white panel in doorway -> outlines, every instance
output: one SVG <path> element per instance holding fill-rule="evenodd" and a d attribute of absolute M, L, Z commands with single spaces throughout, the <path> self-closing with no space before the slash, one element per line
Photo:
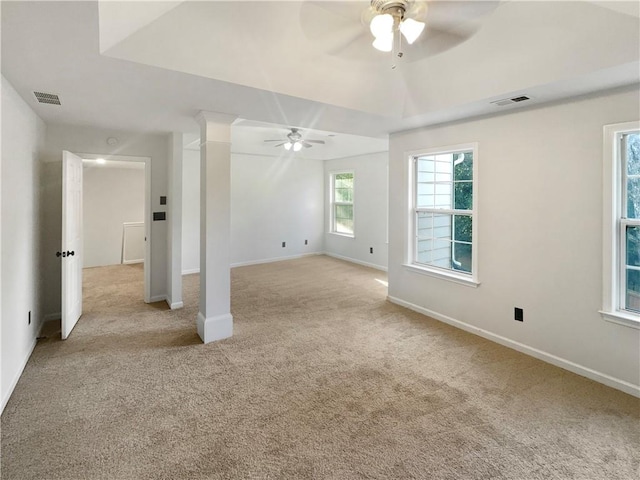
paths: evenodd
<path fill-rule="evenodd" d="M 144 262 L 145 234 L 144 222 L 123 222 L 123 229 L 122 264 L 128 264 L 140 263 Z"/>

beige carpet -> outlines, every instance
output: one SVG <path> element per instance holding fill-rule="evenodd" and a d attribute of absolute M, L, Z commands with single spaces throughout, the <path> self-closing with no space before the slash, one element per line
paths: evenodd
<path fill-rule="evenodd" d="M 167 479 L 638 479 L 640 471 L 640 400 L 386 302 L 385 274 L 322 256 L 234 269 L 232 275 L 232 312 L 234 316 L 234 338 L 203 346 L 196 334 L 198 279 L 195 275 L 185 277 L 185 309 L 170 312 L 164 304 L 142 304 L 142 276 L 140 267 L 122 266 L 86 270 L 84 314 L 70 338 L 64 342 L 51 330 L 39 343 L 2 417 L 2 480 Z"/>

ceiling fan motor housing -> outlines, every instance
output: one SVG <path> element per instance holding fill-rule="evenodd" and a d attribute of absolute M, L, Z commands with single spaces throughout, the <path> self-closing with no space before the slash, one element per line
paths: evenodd
<path fill-rule="evenodd" d="M 294 143 L 301 140 L 302 136 L 299 132 L 297 128 L 291 128 L 291 131 L 287 136 L 292 143 Z"/>
<path fill-rule="evenodd" d="M 409 0 L 371 0 L 371 7 L 377 12 L 381 14 L 390 14 L 395 17 L 398 16 L 402 19 L 409 6 Z"/>

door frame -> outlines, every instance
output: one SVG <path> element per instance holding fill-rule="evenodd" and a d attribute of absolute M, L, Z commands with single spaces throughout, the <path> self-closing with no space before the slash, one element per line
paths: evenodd
<path fill-rule="evenodd" d="M 151 209 L 151 157 L 122 155 L 104 154 L 75 153 L 83 159 L 94 159 L 102 158 L 108 161 L 120 161 L 143 162 L 145 166 L 145 200 L 144 213 L 145 247 L 145 256 L 143 264 L 144 274 L 144 299 L 145 303 L 151 303 Z"/>

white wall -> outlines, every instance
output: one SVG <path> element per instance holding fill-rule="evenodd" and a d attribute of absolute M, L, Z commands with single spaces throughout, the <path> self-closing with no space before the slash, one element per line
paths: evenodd
<path fill-rule="evenodd" d="M 185 274 L 199 272 L 200 264 L 200 238 L 199 234 L 200 230 L 200 151 L 184 149 L 183 154 L 182 197 L 182 273 Z"/>
<path fill-rule="evenodd" d="M 390 138 L 390 225 L 389 296 L 414 308 L 422 309 L 443 320 L 464 322 L 462 326 L 506 344 L 627 391 L 640 393 L 640 331 L 603 320 L 598 312 L 602 301 L 602 179 L 603 125 L 639 119 L 639 94 L 636 88 L 503 115 L 396 134 Z M 479 249 L 479 288 L 473 288 L 410 272 L 402 266 L 406 259 L 408 214 L 408 164 L 406 152 L 426 148 L 454 145 L 478 141 Z M 524 308 L 524 323 L 512 320 L 515 306 Z"/>
<path fill-rule="evenodd" d="M 323 166 L 321 161 L 299 159 L 289 153 L 280 157 L 267 157 L 252 155 L 231 154 L 231 264 L 235 265 L 320 252 L 324 249 L 322 243 L 323 185 Z M 282 249 L 282 242 L 286 242 L 286 247 Z"/>
<path fill-rule="evenodd" d="M 166 205 L 160 205 L 160 196 L 167 196 L 167 177 L 168 141 L 167 135 L 158 135 L 108 130 L 90 127 L 58 125 L 51 125 L 47 127 L 44 157 L 42 191 L 42 229 L 43 271 L 44 314 L 54 315 L 60 312 L 60 265 L 54 255 L 60 245 L 61 233 L 61 151 L 66 150 L 80 154 L 115 155 L 151 157 L 151 212 L 166 211 Z M 151 252 L 150 264 L 151 284 L 151 301 L 165 300 L 166 296 L 167 251 L 167 222 L 149 220 L 151 224 L 150 244 Z M 119 142 L 115 145 L 110 145 L 105 141 L 110 137 L 118 138 Z"/>
<path fill-rule="evenodd" d="M 324 249 L 327 254 L 348 259 L 352 261 L 386 270 L 388 257 L 387 232 L 388 184 L 388 152 L 378 153 L 325 161 L 324 166 L 324 174 L 325 178 L 324 189 L 325 194 Z M 354 234 L 353 238 L 330 233 L 330 180 L 331 172 L 354 171 Z M 373 247 L 373 254 L 369 251 Z"/>
<path fill-rule="evenodd" d="M 138 163 L 141 168 L 106 168 L 102 165 L 84 167 L 83 192 L 83 233 L 84 239 L 83 264 L 85 268 L 90 267 L 117 264 L 121 263 L 123 239 L 123 222 L 144 222 L 144 198 L 145 190 L 144 163 Z"/>
<path fill-rule="evenodd" d="M 42 321 L 39 278 L 41 271 L 39 267 L 40 262 L 39 239 L 40 228 L 39 215 L 39 192 L 40 156 L 45 136 L 45 124 L 20 97 L 7 80 L 2 76 L 1 106 L 2 110 L 2 146 L 1 211 L 2 225 L 1 274 L 2 279 L 1 330 L 1 411 L 4 407 L 35 345 Z M 31 311 L 31 325 L 28 324 L 28 311 Z"/>
<path fill-rule="evenodd" d="M 290 257 L 323 252 L 323 166 L 321 161 L 300 159 L 289 154 L 278 157 L 238 154 L 231 155 L 231 266 L 269 261 Z M 184 155 L 183 190 L 183 272 L 187 273 L 197 271 L 199 267 L 199 170 L 199 152 L 186 150 Z"/>

